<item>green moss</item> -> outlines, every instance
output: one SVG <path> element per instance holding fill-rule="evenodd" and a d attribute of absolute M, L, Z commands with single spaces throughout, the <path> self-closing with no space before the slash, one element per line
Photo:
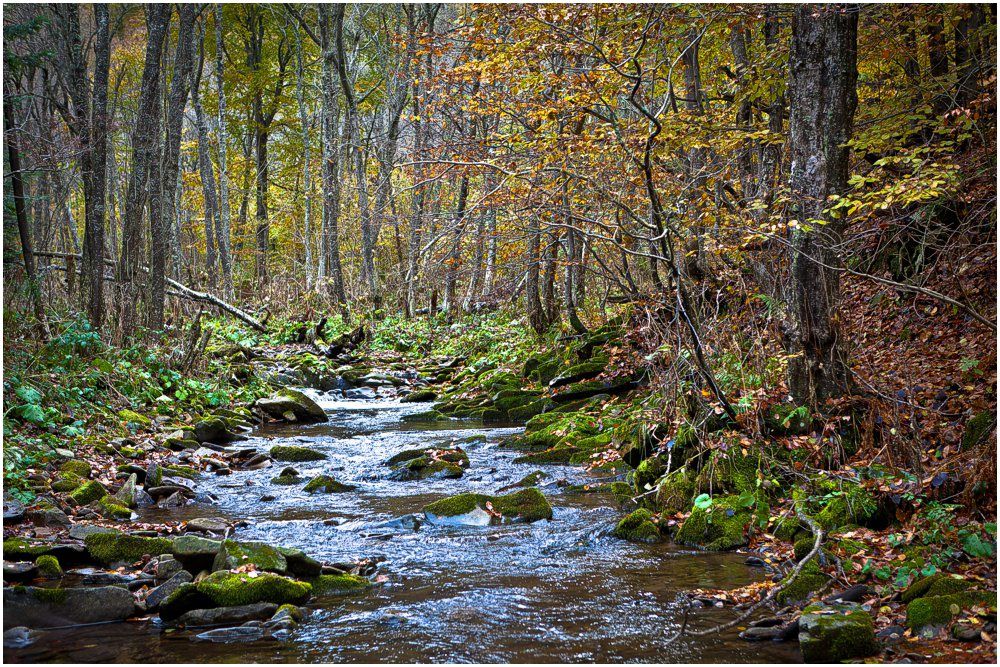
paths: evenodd
<path fill-rule="evenodd" d="M 826 505 L 816 516 L 816 521 L 826 530 L 831 530 L 852 524 L 863 524 L 874 515 L 877 510 L 877 504 L 872 496 L 855 484 L 851 484 L 845 491 L 829 500 Z"/>
<path fill-rule="evenodd" d="M 918 597 L 907 604 L 906 623 L 911 629 L 918 630 L 929 626 L 933 627 L 947 625 L 959 611 L 978 605 L 996 607 L 996 592 L 965 591 L 948 595 Z"/>
<path fill-rule="evenodd" d="M 327 493 L 339 493 L 351 491 L 356 488 L 350 485 L 344 484 L 327 475 L 320 475 L 310 480 L 305 486 L 304 490 L 310 493 L 320 491 Z"/>
<path fill-rule="evenodd" d="M 633 497 L 632 489 L 626 482 L 616 481 L 609 484 L 609 489 L 616 501 L 620 504 L 625 502 Z"/>
<path fill-rule="evenodd" d="M 63 575 L 63 571 L 57 558 L 51 555 L 43 555 L 38 557 L 36 562 L 40 575 L 47 578 L 58 578 Z"/>
<path fill-rule="evenodd" d="M 164 538 L 153 538 L 133 536 L 119 533 L 99 533 L 86 536 L 84 540 L 87 549 L 91 556 L 100 562 L 107 564 L 118 562 L 135 562 L 141 559 L 143 555 L 157 556 L 163 554 L 172 552 L 172 543 L 170 539 Z"/>
<path fill-rule="evenodd" d="M 88 481 L 80 485 L 77 489 L 70 493 L 70 497 L 79 505 L 86 505 L 99 499 L 106 495 L 107 491 L 103 485 L 97 481 Z"/>
<path fill-rule="evenodd" d="M 901 593 L 901 602 L 908 603 L 922 597 L 949 595 L 966 591 L 973 585 L 968 580 L 951 577 L 940 573 L 936 573 L 927 577 L 917 580 Z"/>
<path fill-rule="evenodd" d="M 271 483 L 277 485 L 285 486 L 296 485 L 302 482 L 303 478 L 297 475 L 280 474 L 282 475 L 271 478 Z"/>
<path fill-rule="evenodd" d="M 797 517 L 793 516 L 779 519 L 772 530 L 772 534 L 777 538 L 786 542 L 794 542 L 799 535 L 805 530 L 805 527 Z"/>
<path fill-rule="evenodd" d="M 126 425 L 146 428 L 150 426 L 152 422 L 149 418 L 134 411 L 129 409 L 123 409 L 118 412 L 118 415 Z"/>
<path fill-rule="evenodd" d="M 59 468 L 59 471 L 65 475 L 72 475 L 81 478 L 87 478 L 92 474 L 92 469 L 90 465 L 84 461 L 75 459 L 64 462 Z"/>
<path fill-rule="evenodd" d="M 541 398 L 523 406 L 510 409 L 507 416 L 513 421 L 518 422 L 526 421 L 540 414 L 556 404 L 547 398 Z"/>
<path fill-rule="evenodd" d="M 68 589 L 62 588 L 36 587 L 31 589 L 30 588 L 32 597 L 37 600 L 52 605 L 61 605 L 65 603 L 68 595 Z"/>
<path fill-rule="evenodd" d="M 708 550 L 718 551 L 732 549 L 747 544 L 747 533 L 753 521 L 753 512 L 742 505 L 737 497 L 725 496 L 713 499 L 713 505 L 706 510 L 695 507 L 677 532 L 676 541 L 691 546 L 700 546 Z"/>
<path fill-rule="evenodd" d="M 372 583 L 367 578 L 349 574 L 336 574 L 334 575 L 321 575 L 310 580 L 312 591 L 314 595 L 335 595 L 361 592 L 371 587 Z"/>
<path fill-rule="evenodd" d="M 178 476 L 194 480 L 199 474 L 197 470 L 188 466 L 176 465 L 168 465 L 163 468 L 173 476 Z"/>
<path fill-rule="evenodd" d="M 298 581 L 269 572 L 259 573 L 235 573 L 220 571 L 211 574 L 196 585 L 197 592 L 208 597 L 218 606 L 237 606 L 265 602 L 277 604 L 299 604 L 307 600 L 312 589 L 309 583 Z"/>
<path fill-rule="evenodd" d="M 303 447 L 278 445 L 271 448 L 269 453 L 272 458 L 276 460 L 294 462 L 300 462 L 322 460 L 327 458 L 325 454 L 309 448 Z"/>
<path fill-rule="evenodd" d="M 429 402 L 435 400 L 438 394 L 432 389 L 420 389 L 411 392 L 401 399 L 401 402 L 406 403 Z"/>
<path fill-rule="evenodd" d="M 984 411 L 971 418 L 968 422 L 962 439 L 961 446 L 963 450 L 967 450 L 975 446 L 987 436 L 996 426 L 996 412 Z"/>
<path fill-rule="evenodd" d="M 3 546 L 3 554 L 5 559 L 10 560 L 19 560 L 32 559 L 46 553 L 51 549 L 51 545 L 39 544 L 34 544 L 23 538 L 15 538 L 4 539 Z"/>
<path fill-rule="evenodd" d="M 282 613 L 288 614 L 295 622 L 301 622 L 304 617 L 304 613 L 302 609 L 292 604 L 281 604 L 276 612 L 275 616 Z M 315 591 L 315 585 L 314 587 L 314 593 Z"/>
<path fill-rule="evenodd" d="M 652 515 L 648 510 L 641 508 L 634 511 L 619 521 L 612 533 L 617 537 L 630 541 L 645 542 L 649 543 L 659 541 L 660 535 L 658 528 L 652 521 Z"/>
<path fill-rule="evenodd" d="M 473 493 L 465 493 L 439 500 L 424 507 L 425 514 L 441 517 L 453 517 L 467 514 L 479 508 L 486 509 L 488 503 L 492 506 L 493 512 L 499 513 L 504 521 L 532 522 L 538 520 L 552 518 L 552 508 L 543 494 L 537 488 L 528 488 L 503 496 L 491 496 Z"/>
<path fill-rule="evenodd" d="M 131 510 L 119 502 L 112 496 L 104 495 L 98 501 L 105 517 L 121 520 L 127 520 L 131 518 L 132 514 Z"/>
<path fill-rule="evenodd" d="M 873 621 L 869 613 L 856 605 L 847 604 L 833 605 L 816 604 L 805 608 L 799 622 L 800 632 L 799 639 L 804 661 L 808 663 L 827 663 L 838 662 L 876 655 L 880 648 L 875 636 Z"/>
<path fill-rule="evenodd" d="M 58 478 L 51 486 L 53 491 L 62 492 L 71 492 L 78 488 L 83 483 L 83 479 L 76 475 L 66 473 L 62 473 Z"/>
<path fill-rule="evenodd" d="M 684 423 L 679 428 L 675 437 L 674 447 L 681 451 L 692 449 L 697 446 L 700 442 L 696 431 L 694 427 L 688 423 Z"/>
<path fill-rule="evenodd" d="M 656 506 L 662 512 L 672 514 L 686 510 L 691 507 L 691 503 L 694 493 L 694 479 L 685 466 L 666 475 L 659 483 L 655 497 Z"/>
<path fill-rule="evenodd" d="M 810 561 L 802 569 L 799 574 L 793 582 L 777 594 L 775 600 L 780 605 L 785 605 L 796 602 L 807 600 L 816 592 L 823 588 L 829 582 L 829 577 L 821 571 L 814 561 Z"/>
<path fill-rule="evenodd" d="M 868 549 L 868 546 L 863 542 L 856 540 L 845 538 L 840 538 L 836 540 L 836 548 L 838 552 L 845 556 L 853 556 Z"/>
<path fill-rule="evenodd" d="M 259 570 L 264 570 L 281 573 L 287 572 L 287 561 L 284 555 L 276 548 L 261 542 L 241 542 L 226 539 L 222 542 L 213 564 L 213 570 L 223 570 L 234 569 L 243 565 L 252 564 Z"/>
<path fill-rule="evenodd" d="M 582 452 L 575 447 L 569 446 L 558 446 L 552 448 L 518 457 L 513 460 L 514 463 L 537 464 L 571 464 L 574 456 L 578 454 L 582 454 L 586 457 L 590 456 L 588 452 Z"/>

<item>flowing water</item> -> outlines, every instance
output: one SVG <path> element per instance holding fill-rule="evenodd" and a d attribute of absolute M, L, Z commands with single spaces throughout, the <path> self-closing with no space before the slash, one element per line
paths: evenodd
<path fill-rule="evenodd" d="M 613 538 L 609 532 L 622 513 L 608 496 L 564 493 L 556 479 L 575 484 L 600 482 L 600 477 L 568 465 L 531 467 L 511 462 L 517 454 L 499 445 L 518 428 L 488 427 L 476 422 L 406 423 L 400 417 L 426 407 L 386 401 L 325 401 L 318 397 L 332 419 L 321 425 L 269 427 L 255 433 L 252 443 L 263 448 L 276 444 L 306 445 L 327 453 L 328 460 L 294 465 L 304 477 L 322 472 L 358 487 L 354 493 L 308 495 L 298 487 L 274 486 L 268 482 L 282 466 L 223 477 L 203 476 L 199 487 L 219 497 L 219 504 L 149 511 L 144 520 L 214 516 L 247 522 L 234 537 L 298 547 L 322 561 L 343 562 L 365 557 L 381 560 L 379 570 L 388 580 L 367 593 L 310 603 L 314 613 L 286 640 L 235 644 L 192 642 L 193 631 L 165 631 L 153 621 L 48 631 L 44 639 L 21 651 L 5 651 L 5 659 L 17 661 L 223 662 L 799 662 L 795 644 L 748 644 L 731 633 L 667 643 L 682 619 L 677 595 L 692 588 L 736 587 L 764 575 L 745 565 L 740 555 L 696 553 L 668 545 L 636 545 Z M 395 526 L 385 523 L 416 512 L 432 500 L 466 491 L 493 493 L 537 468 L 552 475 L 541 488 L 554 507 L 554 521 L 484 527 Z M 463 446 L 470 458 L 469 469 L 461 479 L 402 482 L 388 479 L 384 461 L 405 448 L 453 445 Z M 693 628 L 731 619 L 732 610 L 701 609 L 688 620 Z"/>

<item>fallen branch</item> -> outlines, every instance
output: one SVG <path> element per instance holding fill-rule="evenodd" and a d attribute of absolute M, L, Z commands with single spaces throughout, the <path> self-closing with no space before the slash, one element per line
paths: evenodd
<path fill-rule="evenodd" d="M 208 303 L 229 314 L 260 332 L 267 332 L 266 326 L 241 309 L 218 298 L 206 292 L 198 292 L 166 276 L 166 283 L 176 291 L 167 290 L 167 294 L 194 301 Z M 44 251 L 36 251 L 34 255 L 62 259 L 69 259 L 82 260 L 81 255 L 72 253 Z M 115 262 L 105 257 L 104 263 L 108 266 L 115 267 Z M 54 268 L 66 271 L 66 267 L 55 266 Z M 142 267 L 143 271 L 149 272 L 148 267 Z M 106 281 L 115 279 L 105 276 Z"/>

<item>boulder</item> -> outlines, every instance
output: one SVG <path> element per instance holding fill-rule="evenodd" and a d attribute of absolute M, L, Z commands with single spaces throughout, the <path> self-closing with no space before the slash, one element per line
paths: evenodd
<path fill-rule="evenodd" d="M 13 562 L 4 560 L 3 567 L 3 580 L 10 582 L 21 582 L 30 581 L 38 576 L 38 568 L 34 562 L 28 561 L 17 561 Z"/>
<path fill-rule="evenodd" d="M 659 541 L 661 536 L 658 528 L 652 521 L 652 515 L 650 511 L 641 508 L 632 512 L 621 520 L 616 526 L 613 533 L 616 537 L 630 541 L 651 543 Z"/>
<path fill-rule="evenodd" d="M 821 604 L 812 605 L 806 608 L 799 620 L 799 641 L 804 661 L 808 663 L 831 663 L 868 657 L 879 653 L 879 645 L 875 637 L 874 624 L 869 613 L 854 603 Z"/>
<path fill-rule="evenodd" d="M 177 619 L 177 623 L 187 626 L 207 626 L 237 624 L 255 620 L 268 619 L 272 617 L 278 609 L 278 605 L 273 603 L 255 603 L 244 605 L 187 611 Z"/>
<path fill-rule="evenodd" d="M 285 603 L 300 604 L 307 600 L 311 591 L 310 584 L 268 572 L 260 573 L 236 573 L 219 571 L 213 573 L 195 585 L 198 592 L 213 601 L 215 606 L 235 606 L 263 602 L 269 602 L 280 605 Z"/>
<path fill-rule="evenodd" d="M 302 392 L 286 388 L 279 391 L 270 397 L 258 399 L 255 404 L 255 408 L 270 418 L 287 421 L 308 423 L 328 421 L 326 414 L 318 404 Z"/>
<path fill-rule="evenodd" d="M 172 555 L 188 569 L 195 571 L 211 567 L 221 547 L 221 541 L 209 539 L 193 535 L 183 535 L 173 539 L 172 550 Z"/>
<path fill-rule="evenodd" d="M 339 482 L 329 475 L 319 475 L 308 482 L 304 487 L 304 491 L 311 493 L 315 492 L 332 493 L 340 493 L 352 491 L 357 487 Z"/>
<path fill-rule="evenodd" d="M 134 597 L 127 589 L 114 586 L 103 586 L 90 588 L 49 588 L 21 587 L 3 588 L 4 630 L 15 626 L 46 627 L 125 620 L 135 613 Z"/>
<path fill-rule="evenodd" d="M 322 460 L 327 458 L 325 454 L 316 450 L 305 447 L 281 445 L 276 445 L 271 448 L 269 454 L 275 460 L 291 462 L 302 462 Z"/>
<path fill-rule="evenodd" d="M 207 517 L 199 517 L 188 521 L 186 526 L 186 530 L 207 533 L 223 533 L 228 529 L 228 524 L 222 519 Z"/>
<path fill-rule="evenodd" d="M 163 601 L 184 584 L 191 582 L 193 578 L 191 574 L 185 570 L 180 570 L 169 579 L 161 585 L 150 590 L 145 599 L 146 607 L 148 611 L 153 611 L 157 609 Z"/>
<path fill-rule="evenodd" d="M 110 564 L 119 562 L 132 563 L 138 561 L 145 555 L 156 556 L 172 552 L 172 541 L 167 538 L 159 538 L 141 537 L 118 533 L 95 533 L 87 536 L 84 541 L 87 550 L 94 559 L 105 564 Z"/>
<path fill-rule="evenodd" d="M 395 469 L 393 477 L 400 480 L 409 480 L 435 478 L 459 478 L 464 474 L 464 470 L 469 464 L 469 458 L 462 448 L 446 448 L 442 449 L 426 448 L 406 450 L 394 456 L 387 461 L 387 465 Z"/>
<path fill-rule="evenodd" d="M 372 583 L 366 578 L 351 574 L 328 574 L 318 576 L 310 580 L 313 594 L 318 596 L 325 595 L 339 595 L 360 592 L 372 587 Z"/>
<path fill-rule="evenodd" d="M 247 564 L 253 564 L 257 570 L 275 572 L 281 574 L 287 572 L 287 561 L 285 557 L 278 549 L 262 542 L 240 542 L 228 539 L 223 541 L 215 558 L 212 567 L 212 571 L 231 570 Z"/>
<path fill-rule="evenodd" d="M 212 416 L 201 420 L 195 423 L 194 428 L 194 439 L 199 443 L 208 443 L 223 444 L 242 439 L 242 437 L 230 431 L 226 420 L 216 416 Z"/>
<path fill-rule="evenodd" d="M 99 481 L 86 481 L 68 495 L 78 505 L 83 506 L 95 501 L 107 494 L 105 487 Z"/>
<path fill-rule="evenodd" d="M 437 393 L 431 389 L 418 389 L 411 392 L 402 398 L 400 402 L 409 403 L 432 402 L 437 398 Z"/>
<path fill-rule="evenodd" d="M 531 522 L 543 519 L 551 519 L 553 515 L 552 508 L 543 494 L 536 488 L 528 488 L 504 496 L 491 496 L 474 493 L 466 493 L 442 499 L 423 507 L 424 515 L 428 522 L 437 525 L 487 525 L 504 522 Z"/>
<path fill-rule="evenodd" d="M 704 509 L 696 506 L 677 532 L 675 539 L 680 544 L 700 547 L 712 551 L 730 550 L 747 544 L 747 533 L 753 522 L 754 514 L 750 509 L 742 505 L 738 497 L 730 496 L 724 496 L 712 499 L 712 505 Z"/>

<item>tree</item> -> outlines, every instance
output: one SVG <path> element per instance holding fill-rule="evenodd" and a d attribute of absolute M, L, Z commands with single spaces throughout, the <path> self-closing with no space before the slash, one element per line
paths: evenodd
<path fill-rule="evenodd" d="M 856 102 L 858 5 L 801 5 L 795 12 L 790 57 L 790 137 L 791 165 L 789 182 L 793 231 L 791 235 L 792 261 L 789 312 L 785 333 L 789 349 L 788 382 L 791 395 L 802 404 L 814 406 L 848 391 L 850 374 L 844 342 L 838 329 L 839 272 L 842 264 L 841 247 L 845 226 L 844 211 L 831 206 L 831 200 L 847 191 L 849 148 Z"/>
<path fill-rule="evenodd" d="M 224 296 L 228 299 L 233 299 L 233 282 L 231 252 L 231 233 L 228 168 L 228 156 L 227 145 L 229 140 L 226 121 L 226 100 L 224 82 L 224 44 L 221 5 L 217 4 L 214 7 L 214 14 L 216 45 L 215 71 L 218 97 L 218 126 L 219 196 L 219 224 L 216 229 L 216 245 L 219 254 L 220 266 L 222 272 Z"/>

